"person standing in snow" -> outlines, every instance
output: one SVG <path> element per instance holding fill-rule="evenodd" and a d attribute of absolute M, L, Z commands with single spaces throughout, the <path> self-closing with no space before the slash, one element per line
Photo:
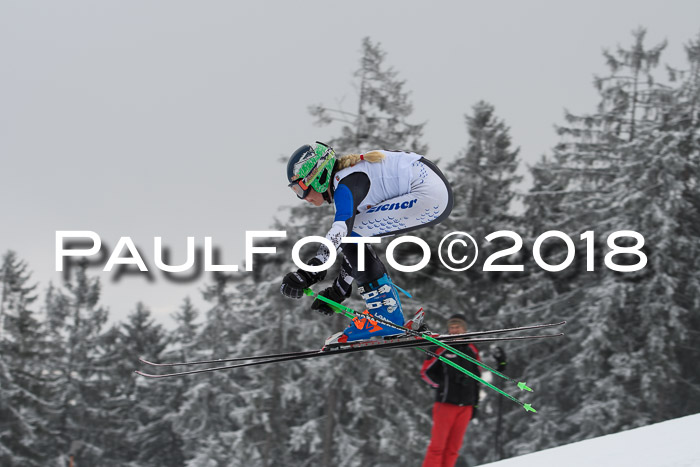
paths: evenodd
<path fill-rule="evenodd" d="M 479 382 L 434 357 L 429 356 L 424 361 L 421 370 L 421 377 L 435 390 L 436 396 L 433 408 L 433 423 L 430 442 L 422 467 L 451 467 L 455 465 L 468 424 L 475 414 L 479 398 Z M 480 376 L 480 369 L 477 365 L 442 348 L 433 348 L 433 353 L 448 358 L 472 373 Z M 456 314 L 447 319 L 448 334 L 459 334 L 467 332 L 467 323 L 464 315 Z M 454 346 L 458 350 L 480 361 L 478 349 L 472 343 Z"/>

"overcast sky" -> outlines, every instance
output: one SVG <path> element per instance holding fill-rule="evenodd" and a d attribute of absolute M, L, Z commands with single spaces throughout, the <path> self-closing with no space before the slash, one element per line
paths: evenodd
<path fill-rule="evenodd" d="M 369 36 L 387 52 L 387 64 L 395 68 L 410 90 L 415 109 L 412 122 L 427 122 L 424 141 L 430 146 L 428 158 L 450 160 L 468 143 L 463 118 L 477 100 L 490 101 L 507 124 L 525 162 L 532 162 L 556 143 L 553 125 L 562 122 L 563 108 L 576 112 L 592 111 L 597 101 L 591 77 L 606 72 L 601 50 L 631 43 L 631 31 L 641 25 L 648 28 L 648 47 L 666 39 L 669 43 L 661 64 L 685 65 L 683 45 L 700 32 L 700 1 L 528 1 L 492 2 L 358 1 L 346 2 L 310 1 L 243 2 L 225 1 L 0 1 L 0 252 L 13 249 L 27 261 L 42 289 L 61 278 L 54 270 L 54 239 L 56 230 L 93 230 L 113 249 L 120 236 L 131 236 L 149 264 L 153 265 L 153 237 L 158 236 L 175 251 L 173 262 L 184 261 L 186 236 L 195 236 L 199 246 L 208 235 L 223 249 L 223 261 L 242 265 L 245 230 L 268 230 L 274 216 L 283 216 L 279 208 L 297 201 L 286 185 L 284 168 L 276 161 L 302 144 L 335 135 L 338 127 L 316 127 L 306 108 L 318 103 L 354 110 L 356 97 L 352 74 L 358 67 L 362 37 Z M 142 277 L 126 277 L 114 284 L 112 275 L 93 268 L 104 284 L 103 303 L 112 310 L 112 319 L 121 319 L 142 299 L 163 323 L 188 294 L 200 305 L 199 283 L 170 284 L 156 271 L 151 284 Z"/>

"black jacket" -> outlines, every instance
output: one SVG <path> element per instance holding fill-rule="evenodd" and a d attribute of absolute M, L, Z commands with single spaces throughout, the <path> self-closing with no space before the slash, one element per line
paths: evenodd
<path fill-rule="evenodd" d="M 436 401 L 463 406 L 468 405 L 477 405 L 479 397 L 479 383 L 469 376 L 434 357 L 428 356 L 424 362 L 421 371 L 422 378 L 436 389 Z M 437 354 L 453 361 L 475 375 L 480 376 L 480 367 L 473 363 L 457 355 L 442 348 L 433 348 L 432 351 Z M 477 348 L 472 344 L 464 344 L 454 347 L 463 353 L 480 361 Z"/>

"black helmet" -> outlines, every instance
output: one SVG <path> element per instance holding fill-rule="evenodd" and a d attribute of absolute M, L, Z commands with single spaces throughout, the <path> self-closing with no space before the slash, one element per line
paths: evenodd
<path fill-rule="evenodd" d="M 335 153 L 332 148 L 323 143 L 316 142 L 315 146 L 305 145 L 296 150 L 291 156 L 288 162 L 287 169 L 287 176 L 290 186 L 300 199 L 306 198 L 311 188 L 320 193 L 325 193 L 328 189 L 331 179 L 331 174 L 334 167 L 335 159 Z"/>

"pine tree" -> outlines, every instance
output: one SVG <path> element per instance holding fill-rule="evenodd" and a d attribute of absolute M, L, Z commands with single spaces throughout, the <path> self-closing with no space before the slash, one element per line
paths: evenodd
<path fill-rule="evenodd" d="M 196 340 L 198 329 L 200 324 L 196 322 L 199 316 L 199 312 L 194 306 L 190 298 L 186 297 L 178 312 L 176 312 L 172 315 L 177 327 L 171 332 L 170 340 L 177 348 L 168 354 L 181 361 L 187 361 L 192 359 L 196 350 Z"/>
<path fill-rule="evenodd" d="M 449 217 L 437 227 L 415 233 L 433 247 L 432 255 L 433 259 L 431 266 L 405 280 L 417 281 L 417 285 L 425 284 L 426 292 L 438 288 L 442 291 L 434 295 L 436 301 L 428 300 L 431 305 L 439 304 L 444 318 L 457 311 L 465 311 L 470 325 L 474 327 L 482 324 L 493 325 L 491 318 L 505 298 L 503 285 L 507 282 L 501 273 L 483 273 L 484 260 L 497 249 L 484 239 L 489 233 L 501 230 L 515 230 L 514 217 L 511 213 L 511 203 L 515 196 L 515 186 L 522 178 L 516 174 L 519 149 L 511 147 L 511 139 L 507 125 L 496 116 L 494 106 L 482 101 L 473 106 L 473 114 L 465 116 L 470 139 L 467 146 L 445 170 L 453 192 L 454 206 Z M 451 271 L 439 265 L 437 248 L 443 236 L 456 231 L 468 232 L 478 242 L 479 252 L 476 263 L 466 272 Z M 474 254 L 473 249 L 463 252 L 469 255 Z"/>
<path fill-rule="evenodd" d="M 183 441 L 188 463 L 198 463 L 200 459 L 207 458 L 210 462 L 225 465 L 247 456 L 253 465 L 258 456 L 256 446 L 244 445 L 233 441 L 235 434 L 243 428 L 241 414 L 246 412 L 250 407 L 246 404 L 244 394 L 247 389 L 245 375 L 239 371 L 222 372 L 204 374 L 192 380 L 186 389 L 177 416 L 173 418 L 174 430 Z M 233 279 L 230 275 L 216 274 L 212 283 L 207 286 L 203 292 L 204 298 L 211 303 L 211 308 L 206 312 L 205 321 L 196 337 L 196 345 L 187 345 L 192 352 L 190 356 L 199 359 L 221 358 L 242 353 L 236 350 L 244 336 L 251 326 L 236 313 L 245 309 L 243 297 L 231 286 Z M 216 446 L 216 450 L 210 451 L 210 446 Z"/>
<path fill-rule="evenodd" d="M 473 114 L 465 116 L 470 139 L 468 146 L 448 168 L 451 178 L 451 184 L 454 191 L 459 192 L 462 198 L 450 217 L 457 224 L 465 224 L 483 229 L 487 232 L 510 217 L 511 201 L 515 198 L 514 187 L 523 178 L 515 174 L 518 164 L 519 149 L 513 149 L 509 129 L 502 120 L 496 117 L 494 106 L 481 100 L 473 106 Z M 485 220 L 489 224 L 484 226 Z"/>
<path fill-rule="evenodd" d="M 177 412 L 182 402 L 184 380 L 149 381 L 141 379 L 134 381 L 133 364 L 138 355 L 160 360 L 165 351 L 168 340 L 165 332 L 160 325 L 155 324 L 149 311 L 142 303 L 138 303 L 134 312 L 127 317 L 127 322 L 122 325 L 119 334 L 119 348 L 117 352 L 120 362 L 113 371 L 118 380 L 123 382 L 116 394 L 124 400 L 117 415 L 118 419 L 129 427 L 128 433 L 122 434 L 129 460 L 136 460 L 144 465 L 180 466 L 184 464 L 183 441 L 174 428 Z M 183 311 L 187 320 L 194 313 L 191 307 L 191 303 L 187 302 Z"/>
<path fill-rule="evenodd" d="M 413 124 L 406 121 L 413 111 L 409 93 L 404 90 L 405 81 L 398 79 L 398 72 L 385 65 L 386 54 L 378 43 L 373 43 L 369 37 L 365 37 L 362 42 L 362 55 L 359 68 L 355 73 L 359 92 L 356 112 L 350 112 L 339 109 L 332 109 L 322 105 L 315 105 L 310 108 L 311 114 L 317 118 L 317 123 L 321 125 L 329 124 L 335 121 L 343 123 L 340 136 L 334 138 L 328 142 L 339 152 L 363 151 L 375 149 L 398 150 L 408 150 L 424 155 L 428 148 L 421 141 L 424 124 Z"/>
<path fill-rule="evenodd" d="M 28 466 L 41 465 L 48 460 L 46 451 L 49 431 L 46 420 L 50 408 L 42 388 L 44 363 L 46 357 L 44 329 L 36 319 L 32 306 L 37 297 L 35 293 L 36 285 L 30 285 L 31 277 L 26 264 L 17 258 L 16 252 L 8 251 L 3 257 L 0 272 L 0 286 L 2 293 L 0 300 L 0 464 L 10 466 Z"/>
<path fill-rule="evenodd" d="M 698 256 L 700 247 L 700 192 L 698 185 L 700 168 L 700 34 L 686 45 L 687 67 L 684 71 L 669 69 L 672 81 L 678 83 L 676 87 L 662 94 L 659 121 L 650 133 L 637 144 L 637 151 L 645 150 L 650 155 L 644 169 L 629 174 L 630 185 L 649 194 L 652 201 L 644 206 L 644 216 L 639 221 L 655 234 L 647 240 L 654 248 L 650 262 L 655 275 L 635 289 L 635 298 L 646 315 L 655 317 L 654 332 L 646 336 L 654 353 L 647 358 L 660 366 L 667 357 L 674 362 L 668 375 L 672 382 L 673 398 L 655 390 L 650 381 L 644 382 L 658 407 L 654 420 L 677 417 L 698 412 L 700 406 L 697 402 L 700 391 L 700 372 L 694 363 L 700 355 L 695 344 L 700 333 L 700 320 L 697 312 L 700 308 L 700 280 Z M 663 341 L 663 348 L 658 349 L 658 340 Z M 641 204 L 642 200 L 633 199 L 631 203 Z"/>
<path fill-rule="evenodd" d="M 51 426 L 55 433 L 56 455 L 65 462 L 72 447 L 81 446 L 75 457 L 76 463 L 99 465 L 103 450 L 100 443 L 105 418 L 97 408 L 101 408 L 103 383 L 100 379 L 100 348 L 103 328 L 108 318 L 108 311 L 99 305 L 100 287 L 98 279 L 87 277 L 85 263 L 74 269 L 74 277 L 61 289 L 51 288 L 46 301 L 46 309 L 49 331 L 51 379 L 45 387 L 50 391 L 52 404 L 56 407 Z"/>
<path fill-rule="evenodd" d="M 667 395 L 679 391 L 685 376 L 677 358 L 687 338 L 686 326 L 698 304 L 679 299 L 679 292 L 698 289 L 694 264 L 699 245 L 687 215 L 698 210 L 688 201 L 694 191 L 697 171 L 695 138 L 672 123 L 676 117 L 688 114 L 681 109 L 678 90 L 658 84 L 652 73 L 666 42 L 647 50 L 644 46 L 645 30 L 634 31 L 632 47 L 605 54 L 611 73 L 608 77 L 595 79 L 601 98 L 597 113 L 581 116 L 566 115 L 569 126 L 559 128 L 562 142 L 554 148 L 554 158 L 541 161 L 533 170 L 536 186 L 526 201 L 528 225 L 565 231 L 575 242 L 584 231 L 593 231 L 598 240 L 594 272 L 585 272 L 585 262 L 565 273 L 544 273 L 535 266 L 520 294 L 512 300 L 522 307 L 520 314 L 537 321 L 568 319 L 567 338 L 561 341 L 525 345 L 513 362 L 529 375 L 536 375 L 531 382 L 553 416 L 534 420 L 515 412 L 510 434 L 509 453 L 517 454 L 659 421 L 679 413 L 677 401 Z M 649 264 L 639 273 L 617 273 L 603 264 L 602 257 L 609 249 L 604 240 L 618 230 L 635 230 L 644 236 Z M 636 254 L 620 254 L 612 260 L 618 264 L 633 264 L 640 260 Z M 544 259 L 554 265 L 563 259 L 561 251 Z M 632 247 L 635 241 L 631 238 L 620 240 L 617 245 Z M 585 245 L 575 254 L 586 257 Z M 532 229 L 533 237 L 543 233 Z"/>

